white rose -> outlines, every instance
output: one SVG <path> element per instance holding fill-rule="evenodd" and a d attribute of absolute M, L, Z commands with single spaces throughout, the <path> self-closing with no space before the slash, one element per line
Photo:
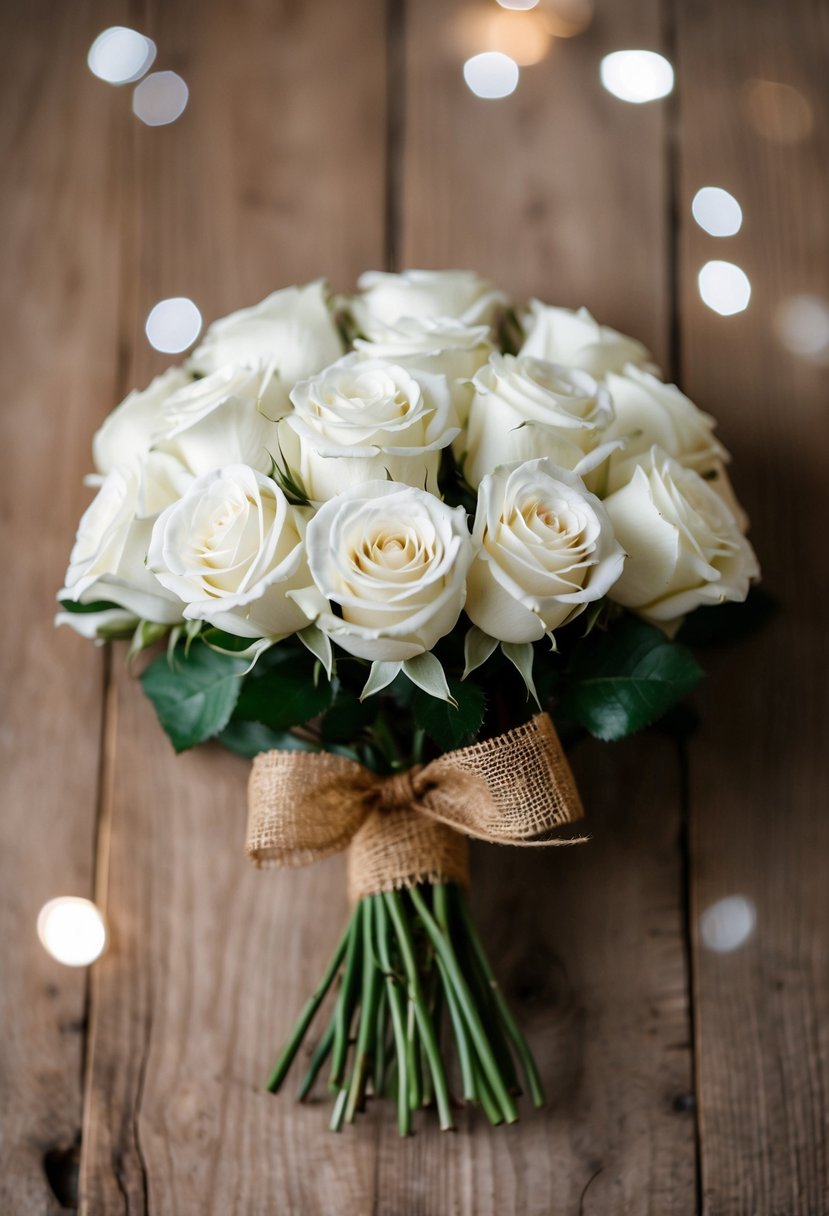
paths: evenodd
<path fill-rule="evenodd" d="M 727 470 L 725 459 L 713 459 L 706 467 L 702 474 L 707 484 L 722 500 L 734 516 L 742 533 L 747 533 L 750 525 L 749 517 L 736 495 Z"/>
<path fill-rule="evenodd" d="M 473 380 L 475 391 L 471 405 L 467 433 L 455 442 L 455 450 L 460 459 L 466 453 L 462 471 L 470 484 L 476 486 L 486 474 L 501 464 L 545 456 L 561 467 L 573 469 L 598 447 L 603 432 L 613 417 L 610 395 L 589 374 L 577 369 L 566 368 L 533 358 L 494 354 Z"/>
<path fill-rule="evenodd" d="M 714 419 L 702 411 L 673 385 L 666 384 L 647 372 L 628 365 L 623 375 L 609 373 L 605 382 L 612 396 L 615 417 L 604 433 L 604 439 L 622 439 L 625 447 L 611 455 L 608 466 L 608 492 L 612 492 L 628 482 L 641 458 L 648 455 L 652 447 L 657 446 L 683 464 L 703 474 L 720 465 L 729 456 L 713 434 Z"/>
<path fill-rule="evenodd" d="M 497 640 L 518 643 L 533 642 L 563 625 L 609 591 L 621 573 L 624 556 L 603 506 L 577 475 L 557 467 L 545 458 L 502 466 L 481 480 L 473 537 L 477 553 L 469 572 L 466 612 L 475 625 Z"/>
<path fill-rule="evenodd" d="M 317 590 L 340 607 L 338 615 L 331 611 L 320 612 L 316 624 L 349 653 L 368 660 L 404 661 L 429 650 L 455 626 L 464 603 L 466 574 L 473 551 L 463 508 L 451 508 L 426 491 L 381 480 L 351 489 L 324 504 L 309 524 L 306 539 L 309 565 Z"/>
<path fill-rule="evenodd" d="M 371 340 L 357 338 L 353 345 L 365 358 L 380 358 L 407 368 L 445 375 L 449 383 L 454 407 L 461 421 L 466 419 L 472 394 L 471 381 L 476 373 L 488 360 L 492 347 L 488 337 L 488 326 L 472 326 L 452 317 L 405 317 L 388 326 L 377 326 L 372 332 Z"/>
<path fill-rule="evenodd" d="M 255 306 L 235 312 L 213 323 L 209 328 L 203 341 L 190 357 L 189 366 L 202 373 L 211 373 L 230 363 L 255 367 L 267 362 L 273 366 L 288 389 L 298 380 L 311 375 L 336 359 L 343 353 L 343 343 L 328 306 L 326 286 L 322 279 L 303 286 L 294 286 L 275 292 Z"/>
<path fill-rule="evenodd" d="M 680 618 L 700 605 L 745 600 L 751 580 L 760 573 L 753 549 L 741 532 L 734 515 L 700 475 L 654 447 L 648 458 L 637 467 L 630 482 L 603 502 L 627 558 L 622 575 L 609 594 L 612 599 L 655 622 L 676 625 Z"/>
<path fill-rule="evenodd" d="M 295 410 L 284 420 L 299 439 L 299 473 L 311 501 L 323 501 L 352 486 L 387 476 L 394 481 L 424 487 L 436 494 L 441 452 L 459 432 L 445 377 L 407 370 L 381 360 L 368 360 L 355 353 L 345 357 L 313 379 L 297 383 L 291 395 Z"/>
<path fill-rule="evenodd" d="M 641 343 L 608 327 L 600 325 L 584 307 L 577 311 L 546 305 L 537 300 L 531 300 L 523 321 L 528 335 L 519 353 L 563 365 L 577 367 L 600 379 L 610 371 L 620 371 L 626 364 L 651 365 L 651 355 Z"/>
<path fill-rule="evenodd" d="M 469 325 L 483 324 L 490 325 L 506 303 L 505 297 L 489 282 L 470 271 L 448 270 L 435 271 L 408 270 L 401 273 L 365 272 L 358 281 L 358 293 L 352 300 L 352 312 L 362 334 L 370 338 L 376 328 L 393 325 L 402 317 L 454 317 Z"/>
<path fill-rule="evenodd" d="M 128 463 L 136 457 L 149 451 L 158 432 L 163 426 L 162 406 L 172 393 L 192 382 L 192 376 L 182 369 L 175 366 L 156 377 L 146 389 L 133 391 L 111 412 L 95 435 L 93 441 L 93 457 L 96 470 L 101 474 L 106 474 L 118 464 Z"/>
<path fill-rule="evenodd" d="M 279 639 L 304 628 L 309 619 L 285 593 L 309 585 L 302 538 L 305 523 L 272 479 L 244 465 L 236 464 L 212 471 L 194 481 L 182 499 L 164 511 L 154 524 L 147 563 L 160 584 L 185 603 L 184 618 L 205 621 L 238 637 Z"/>
<path fill-rule="evenodd" d="M 278 454 L 278 434 L 276 422 L 290 407 L 283 385 L 267 369 L 228 366 L 204 378 L 195 381 L 168 397 L 162 408 L 162 426 L 156 441 L 157 448 L 173 454 L 197 476 L 229 463 L 243 463 L 262 471 L 270 471 L 273 457 Z"/>
<path fill-rule="evenodd" d="M 179 599 L 161 587 L 147 568 L 145 563 L 155 514 L 182 494 L 192 478 L 171 455 L 152 452 L 140 461 L 117 466 L 105 477 L 95 498 L 81 519 L 60 599 L 84 603 L 103 601 L 117 605 L 143 619 L 163 624 L 174 624 L 182 620 L 182 605 Z"/>

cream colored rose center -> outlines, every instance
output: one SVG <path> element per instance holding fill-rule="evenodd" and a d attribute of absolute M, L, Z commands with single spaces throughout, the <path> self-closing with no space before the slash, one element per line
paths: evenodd
<path fill-rule="evenodd" d="M 379 420 L 391 421 L 404 418 L 413 410 L 413 404 L 405 390 L 395 384 L 390 377 L 368 373 L 353 380 L 334 382 L 326 386 L 318 401 L 311 401 L 311 408 L 317 417 L 324 421 L 329 413 L 337 417 L 344 413 L 347 418 L 364 414 Z"/>
<path fill-rule="evenodd" d="M 401 575 L 409 578 L 430 561 L 434 555 L 432 547 L 424 544 L 419 536 L 409 529 L 393 530 L 387 529 L 363 538 L 360 544 L 353 547 L 350 556 L 353 567 L 362 574 L 375 576 Z"/>
<path fill-rule="evenodd" d="M 518 531 L 543 544 L 559 546 L 562 542 L 572 547 L 581 544 L 584 539 L 584 531 L 582 523 L 567 503 L 553 503 L 532 497 L 502 515 L 500 519 L 501 526 L 512 532 Z"/>
<path fill-rule="evenodd" d="M 206 589 L 218 592 L 235 591 L 240 581 L 241 570 L 257 559 L 262 543 L 262 537 L 273 525 L 275 514 L 275 503 L 265 498 L 261 505 L 248 495 L 239 500 L 222 502 L 205 522 L 205 527 L 199 540 L 194 545 L 193 552 L 202 571 L 202 580 Z"/>

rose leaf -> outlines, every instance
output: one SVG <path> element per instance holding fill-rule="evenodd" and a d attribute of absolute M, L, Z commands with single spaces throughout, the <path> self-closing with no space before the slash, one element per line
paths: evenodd
<path fill-rule="evenodd" d="M 454 707 L 447 701 L 438 699 L 418 689 L 413 700 L 413 710 L 416 723 L 445 752 L 473 742 L 481 728 L 485 711 L 485 694 L 480 686 L 471 682 L 451 679 L 449 683 L 449 690 L 456 703 Z"/>
<path fill-rule="evenodd" d="M 687 647 L 669 640 L 657 627 L 629 616 L 602 636 L 593 635 L 583 640 L 573 656 L 564 691 L 556 706 L 556 716 L 567 722 L 576 722 L 602 740 L 616 740 L 650 725 L 691 691 L 703 673 Z"/>
<path fill-rule="evenodd" d="M 227 725 L 242 690 L 242 676 L 248 665 L 246 661 L 217 653 L 203 644 L 197 643 L 186 654 L 183 647 L 177 647 L 171 656 L 161 655 L 139 677 L 145 693 L 153 703 L 160 722 L 178 753 L 213 737 Z"/>

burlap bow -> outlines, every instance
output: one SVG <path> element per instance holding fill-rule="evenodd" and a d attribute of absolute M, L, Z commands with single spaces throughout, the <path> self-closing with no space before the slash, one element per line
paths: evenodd
<path fill-rule="evenodd" d="M 377 892 L 412 886 L 420 882 L 468 882 L 467 836 L 508 845 L 548 845 L 574 842 L 550 837 L 550 831 L 580 819 L 583 811 L 571 771 L 550 718 L 544 713 L 502 735 L 444 755 L 425 766 L 384 778 L 351 760 L 329 753 L 270 751 L 255 758 L 249 782 L 247 853 L 258 865 L 305 865 L 348 847 L 349 895 L 353 902 Z"/>

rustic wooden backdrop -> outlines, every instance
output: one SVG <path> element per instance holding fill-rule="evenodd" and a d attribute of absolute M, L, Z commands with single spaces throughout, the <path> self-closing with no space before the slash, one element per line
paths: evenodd
<path fill-rule="evenodd" d="M 8 1216 L 79 1209 L 88 1216 L 258 1213 L 423 1214 L 822 1216 L 829 1212 L 828 810 L 820 664 L 827 657 L 824 482 L 828 465 L 825 370 L 783 350 L 771 330 L 775 307 L 790 292 L 829 293 L 827 69 L 829 6 L 810 0 L 600 0 L 593 26 L 524 74 L 518 92 L 500 103 L 476 100 L 463 85 L 454 0 L 26 0 L 5 0 L 0 19 L 3 273 L 0 279 L 3 577 L 0 611 L 3 695 L 0 914 L 0 1214 Z M 336 1139 L 326 1132 L 326 1108 L 264 1095 L 260 1079 L 334 939 L 343 909 L 338 860 L 303 873 L 262 876 L 242 857 L 245 763 L 209 749 L 175 760 L 124 663 L 51 626 L 53 601 L 86 492 L 91 433 L 114 402 L 164 364 L 143 339 L 143 317 L 158 298 L 191 295 L 209 318 L 320 273 L 346 289 L 363 267 L 473 266 L 520 294 L 589 306 L 600 318 L 646 340 L 668 373 L 720 419 L 769 584 L 785 609 L 762 634 L 706 659 L 711 674 L 697 698 L 704 724 L 684 749 L 659 733 L 613 747 L 583 745 L 575 755 L 595 841 L 583 849 L 549 856 L 477 853 L 477 907 L 496 961 L 538 1051 L 553 1099 L 548 1110 L 504 1131 L 470 1117 L 453 1137 L 425 1127 L 403 1144 L 383 1111 Z M 102 27 L 134 24 L 157 40 L 160 67 L 177 69 L 191 86 L 190 106 L 173 126 L 149 130 L 130 114 L 130 89 L 111 89 L 87 72 L 86 49 Z M 90 894 L 105 904 L 113 947 L 90 974 L 61 968 L 40 950 L 33 929 L 40 904 L 57 893 Z M 677 93 L 643 108 L 619 103 L 598 86 L 597 61 L 608 49 L 659 48 L 677 64 Z M 745 88 L 753 78 L 795 86 L 813 110 L 800 141 L 765 140 L 745 121 Z M 755 291 L 749 311 L 724 320 L 700 304 L 695 273 L 704 260 L 723 255 L 745 266 Z M 757 930 L 740 950 L 720 955 L 702 947 L 698 917 L 713 901 L 736 894 L 754 901 Z M 745 205 L 744 231 L 727 243 L 708 238 L 689 219 L 692 193 L 710 182 L 730 188 Z"/>

